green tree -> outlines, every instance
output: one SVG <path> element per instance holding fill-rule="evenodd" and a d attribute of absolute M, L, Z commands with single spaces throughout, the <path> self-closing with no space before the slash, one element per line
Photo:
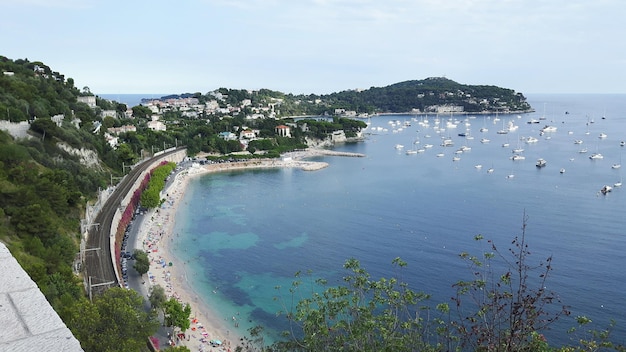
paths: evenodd
<path fill-rule="evenodd" d="M 140 105 L 139 105 L 132 107 L 133 115 L 133 117 L 138 118 L 147 118 L 151 116 L 152 112 L 148 107 Z"/>
<path fill-rule="evenodd" d="M 534 350 L 530 347 L 535 339 L 535 332 L 545 330 L 560 317 L 569 315 L 568 309 L 562 305 L 553 310 L 550 306 L 561 303 L 557 294 L 546 289 L 546 282 L 552 269 L 552 256 L 532 266 L 529 260 L 530 253 L 526 239 L 527 218 L 524 214 L 521 234 L 512 241 L 513 247 L 508 250 L 508 255 L 500 252 L 492 241 L 488 241 L 490 248 L 480 256 L 473 256 L 464 251 L 459 256 L 467 262 L 474 278 L 468 281 L 460 281 L 455 284 L 457 295 L 453 300 L 460 319 L 452 321 L 452 325 L 459 333 L 463 347 L 478 351 L 491 350 L 494 346 L 498 346 L 498 351 L 513 351 Z M 531 280 L 530 274 L 538 271 L 536 281 Z M 495 268 L 504 268 L 504 273 L 498 274 Z M 474 239 L 480 241 L 484 238 L 478 234 Z"/>
<path fill-rule="evenodd" d="M 39 204 L 31 204 L 17 209 L 11 218 L 11 222 L 21 236 L 34 236 L 40 238 L 44 244 L 55 235 L 55 228 L 50 209 Z"/>
<path fill-rule="evenodd" d="M 368 272 L 362 268 L 356 259 L 349 259 L 343 266 L 349 273 L 343 277 L 344 284 L 336 287 L 327 287 L 327 282 L 321 279 L 315 280 L 315 284 L 322 288 L 322 292 L 314 288 L 310 293 L 300 291 L 305 285 L 300 281 L 295 281 L 289 290 L 289 297 L 280 299 L 284 304 L 284 314 L 292 324 L 291 341 L 280 344 L 280 348 L 305 350 L 309 351 L 328 350 L 363 351 L 432 351 L 440 349 L 430 346 L 430 324 L 438 321 L 429 322 L 426 318 L 432 313 L 424 303 L 430 296 L 412 290 L 404 283 L 394 278 L 373 280 Z M 396 268 L 401 269 L 407 264 L 397 257 L 393 262 Z M 309 297 L 300 300 L 294 308 L 289 305 L 293 298 L 299 296 Z"/>
<path fill-rule="evenodd" d="M 137 156 L 134 151 L 133 151 L 131 146 L 125 143 L 123 143 L 119 145 L 116 151 L 119 159 L 122 162 L 127 166 L 133 165 L 136 160 L 137 160 Z"/>
<path fill-rule="evenodd" d="M 150 288 L 150 293 L 148 298 L 151 305 L 151 308 L 155 309 L 159 309 L 163 307 L 164 303 L 167 301 L 167 297 L 165 293 L 165 291 L 163 287 L 159 285 L 155 285 Z"/>
<path fill-rule="evenodd" d="M 146 252 L 142 250 L 136 249 L 134 252 L 135 262 L 134 267 L 137 272 L 142 276 L 148 272 L 149 270 L 149 266 L 150 264 L 148 256 Z"/>
<path fill-rule="evenodd" d="M 188 304 L 184 304 L 172 297 L 167 301 L 163 304 L 165 320 L 165 325 L 172 327 L 177 327 L 183 332 L 190 328 L 191 321 L 190 323 L 191 308 Z"/>
<path fill-rule="evenodd" d="M 111 288 L 99 296 L 95 297 L 93 303 L 83 299 L 75 305 L 67 323 L 85 351 L 139 351 L 146 346 L 147 338 L 156 332 L 159 324 L 154 315 L 146 312 L 143 307 L 143 299 L 136 291 L 119 288 Z"/>
<path fill-rule="evenodd" d="M 168 347 L 163 350 L 163 351 L 170 352 L 192 352 L 185 346 L 174 346 L 172 347 Z"/>
<path fill-rule="evenodd" d="M 154 187 L 148 187 L 147 189 L 142 192 L 140 199 L 142 207 L 149 208 L 156 208 L 160 203 L 160 190 Z"/>

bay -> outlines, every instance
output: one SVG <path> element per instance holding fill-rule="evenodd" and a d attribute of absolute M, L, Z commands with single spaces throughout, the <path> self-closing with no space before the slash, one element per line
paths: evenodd
<path fill-rule="evenodd" d="M 575 325 L 573 317 L 584 314 L 594 320 L 594 327 L 605 328 L 612 318 L 618 323 L 616 336 L 626 336 L 626 317 L 622 303 L 626 297 L 626 273 L 621 268 L 626 258 L 625 222 L 626 189 L 615 188 L 604 196 L 598 190 L 621 180 L 621 170 L 610 166 L 620 162 L 623 149 L 619 142 L 626 139 L 626 95 L 538 95 L 527 97 L 537 112 L 521 115 L 473 115 L 438 116 L 442 126 L 450 119 L 458 121 L 457 128 L 433 129 L 436 116 L 386 115 L 371 117 L 370 133 L 364 142 L 334 146 L 336 150 L 366 154 L 364 158 L 316 157 L 330 164 L 328 168 L 313 172 L 291 169 L 236 171 L 205 175 L 190 182 L 176 216 L 173 252 L 184 264 L 197 294 L 240 333 L 253 326 L 262 325 L 268 330 L 267 342 L 277 338 L 277 332 L 286 328 L 285 320 L 276 316 L 284 308 L 273 298 L 285 293 L 297 271 L 312 271 L 312 276 L 328 278 L 331 284 L 341 284 L 342 264 L 349 258 L 357 258 L 373 278 L 399 276 L 415 290 L 431 294 L 431 303 L 450 302 L 455 281 L 471 278 L 471 272 L 458 256 L 463 250 L 476 255 L 489 248 L 472 240 L 477 233 L 493 241 L 505 255 L 514 237 L 520 235 L 524 213 L 527 217 L 526 239 L 531 252 L 531 265 L 552 256 L 554 270 L 546 283 L 547 289 L 555 291 L 572 312 L 572 317 L 562 319 L 546 334 L 551 342 L 567 343 L 566 329 Z M 401 273 L 390 264 L 397 256 L 409 263 Z M 511 161 L 512 148 L 523 147 L 525 160 Z M 519 129 L 502 135 L 496 133 L 510 122 Z M 422 148 L 426 144 L 434 145 L 420 153 L 407 155 L 406 150 Z M 557 132 L 540 134 L 543 125 L 556 126 Z M 440 147 L 442 138 L 453 139 L 454 147 Z M 547 167 L 537 168 L 534 163 L 539 157 L 547 160 Z M 474 139 L 458 136 L 467 126 Z M 603 153 L 604 159 L 588 159 L 593 152 Z M 453 154 L 463 144 L 472 150 Z M 538 139 L 536 143 L 525 143 L 529 135 Z M 428 118 L 430 126 L 418 123 Z M 538 124 L 526 122 L 546 118 Z M 229 317 L 238 317 L 237 326 Z"/>

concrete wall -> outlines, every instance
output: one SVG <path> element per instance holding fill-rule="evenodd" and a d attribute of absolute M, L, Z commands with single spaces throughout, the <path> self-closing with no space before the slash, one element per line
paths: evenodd
<path fill-rule="evenodd" d="M 31 351 L 61 351 L 74 352 L 83 351 L 79 342 L 54 310 L 36 284 L 23 269 L 4 244 L 0 242 L 0 323 L 2 327 L 0 331 L 0 351 L 24 352 Z"/>

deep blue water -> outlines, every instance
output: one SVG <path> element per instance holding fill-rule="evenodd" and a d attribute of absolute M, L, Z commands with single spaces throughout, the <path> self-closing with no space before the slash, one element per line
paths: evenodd
<path fill-rule="evenodd" d="M 371 126 L 387 128 L 359 143 L 340 145 L 334 149 L 367 154 L 365 158 L 319 157 L 331 166 L 313 173 L 296 169 L 260 170 L 218 173 L 200 177 L 191 182 L 176 217 L 175 255 L 186 263 L 186 269 L 199 296 L 222 315 L 232 327 L 242 332 L 258 323 L 270 329 L 284 329 L 283 320 L 275 316 L 282 308 L 273 298 L 279 294 L 275 286 L 289 287 L 296 271 L 313 270 L 313 277 L 323 277 L 339 284 L 344 260 L 354 257 L 376 278 L 398 276 L 390 261 L 399 256 L 409 263 L 402 277 L 414 290 L 432 294 L 431 303 L 449 302 L 454 293 L 452 286 L 458 280 L 471 278 L 471 272 L 458 256 L 464 250 L 478 255 L 483 248 L 472 240 L 477 233 L 493 240 L 505 254 L 515 236 L 520 235 L 524 211 L 528 217 L 526 236 L 532 254 L 529 259 L 532 265 L 553 255 L 553 270 L 546 287 L 556 292 L 572 312 L 572 316 L 583 315 L 591 317 L 598 328 L 605 328 L 611 318 L 618 322 L 616 337 L 626 336 L 626 316 L 623 303 L 626 297 L 626 254 L 625 219 L 626 189 L 617 188 L 605 196 L 598 194 L 604 184 L 612 185 L 621 179 L 621 170 L 610 166 L 620 162 L 625 147 L 620 147 L 620 140 L 626 140 L 626 95 L 531 95 L 528 100 L 537 111 L 531 114 L 517 115 L 486 116 L 454 116 L 460 121 L 457 128 L 435 133 L 432 114 L 429 128 L 417 124 L 422 117 L 407 115 L 381 116 L 371 118 Z M 551 341 L 566 342 L 564 330 L 575 325 L 573 318 L 564 318 L 547 335 Z M 433 144 L 432 148 L 415 155 L 406 154 L 418 137 L 421 145 Z M 511 161 L 512 149 L 519 145 L 524 148 L 525 160 Z M 520 128 L 505 135 L 495 133 L 511 120 Z M 395 133 L 388 121 L 411 122 L 410 127 Z M 464 118 L 470 123 L 472 141 L 456 135 L 465 130 Z M 459 155 L 460 161 L 452 161 L 453 152 L 464 144 L 472 150 Z M 547 124 L 557 126 L 557 132 L 540 135 L 539 129 Z M 440 147 L 441 137 L 451 137 L 454 147 Z M 537 158 L 547 159 L 547 166 L 540 169 L 534 166 Z M 538 143 L 517 142 L 528 135 L 538 138 Z M 604 159 L 590 160 L 589 155 L 595 152 L 603 153 Z M 543 117 L 541 124 L 526 124 L 530 119 Z M 235 328 L 232 316 L 238 316 L 239 328 Z M 404 144 L 404 151 L 393 148 L 397 144 Z M 589 149 L 587 154 L 578 153 L 582 147 Z M 575 139 L 584 140 L 582 145 L 573 144 Z M 490 143 L 480 143 L 481 138 L 491 139 Z M 479 132 L 480 127 L 487 127 L 489 132 Z M 445 157 L 435 157 L 438 152 L 445 152 Z M 607 138 L 597 138 L 602 131 Z M 438 116 L 445 121 L 450 116 Z"/>

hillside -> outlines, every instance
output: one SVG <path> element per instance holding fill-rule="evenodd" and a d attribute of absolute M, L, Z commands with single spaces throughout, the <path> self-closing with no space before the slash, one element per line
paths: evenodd
<path fill-rule="evenodd" d="M 80 221 L 87 201 L 95 196 L 99 188 L 106 187 L 111 168 L 116 166 L 114 153 L 100 136 L 90 133 L 97 116 L 96 112 L 76 99 L 82 94 L 73 86 L 73 81 L 52 70 L 41 62 L 15 61 L 0 56 L 0 111 L 5 113 L 0 134 L 0 241 L 4 242 L 38 286 L 56 310 L 61 311 L 65 301 L 78 299 L 84 296 L 82 284 L 73 271 L 75 258 L 79 250 L 80 234 Z"/>

